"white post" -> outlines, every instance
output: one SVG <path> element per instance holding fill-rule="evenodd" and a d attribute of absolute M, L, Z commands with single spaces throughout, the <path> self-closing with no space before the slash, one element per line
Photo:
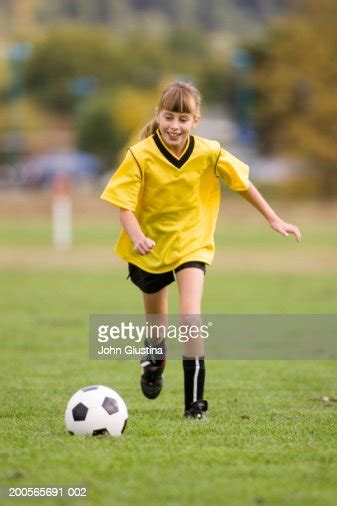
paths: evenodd
<path fill-rule="evenodd" d="M 52 221 L 53 223 L 53 244 L 55 248 L 64 249 L 70 248 L 72 244 L 72 203 L 70 193 L 70 181 L 68 176 L 64 174 L 60 174 L 55 177 L 53 187 Z"/>

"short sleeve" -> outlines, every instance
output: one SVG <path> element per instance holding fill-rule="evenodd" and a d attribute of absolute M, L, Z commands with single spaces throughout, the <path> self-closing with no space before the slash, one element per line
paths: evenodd
<path fill-rule="evenodd" d="M 110 179 L 100 198 L 117 207 L 130 210 L 135 211 L 137 204 L 140 191 L 142 184 L 142 174 L 141 169 L 137 161 L 134 157 L 129 149 L 122 163 Z"/>
<path fill-rule="evenodd" d="M 215 170 L 216 175 L 220 177 L 229 188 L 235 191 L 246 191 L 249 187 L 249 166 L 241 161 L 226 150 L 221 149 L 216 165 Z"/>

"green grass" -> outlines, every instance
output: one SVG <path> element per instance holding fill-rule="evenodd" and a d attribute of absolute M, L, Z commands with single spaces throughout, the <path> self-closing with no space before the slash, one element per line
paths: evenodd
<path fill-rule="evenodd" d="M 89 488 L 89 497 L 82 504 L 103 506 L 112 504 L 121 505 L 244 505 L 336 505 L 336 480 L 337 464 L 336 431 L 337 402 L 330 405 L 309 400 L 314 396 L 335 396 L 337 389 L 337 364 L 332 361 L 208 361 L 206 396 L 210 403 L 209 419 L 204 422 L 182 420 L 182 364 L 173 360 L 168 364 L 163 393 L 155 402 L 148 401 L 141 396 L 139 386 L 139 365 L 134 361 L 88 361 L 88 314 L 93 313 L 142 312 L 140 293 L 125 278 L 125 271 L 117 270 L 23 269 L 19 267 L 0 274 L 1 348 L 0 364 L 1 384 L 0 429 L 0 485 L 31 486 L 81 485 Z M 337 305 L 336 279 L 328 275 L 292 275 L 243 272 L 223 273 L 211 269 L 207 272 L 203 312 L 246 313 L 335 313 Z M 63 414 L 68 398 L 81 386 L 98 383 L 105 384 L 117 390 L 124 397 L 129 409 L 129 423 L 124 436 L 118 439 L 70 437 L 65 431 Z M 7 225 L 12 245 L 46 244 L 48 227 L 27 228 Z M 100 240 L 108 245 L 105 226 L 81 228 L 78 237 L 79 245 L 92 244 Z M 313 248 L 325 238 L 328 244 L 330 234 L 312 230 Z M 170 310 L 176 313 L 178 306 L 176 286 L 170 288 Z M 230 231 L 226 234 L 244 246 L 248 236 Z M 39 500 L 37 504 L 72 504 L 72 500 Z M 252 231 L 251 248 L 259 247 L 259 230 L 254 240 Z"/>
<path fill-rule="evenodd" d="M 268 227 L 262 221 L 260 225 L 253 225 L 242 224 L 238 226 L 228 223 L 218 225 L 215 237 L 217 246 L 234 247 L 252 247 L 257 248 L 262 247 L 287 249 L 292 247 L 292 241 L 284 241 L 278 234 L 271 234 Z M 0 236 L 0 245 L 24 246 L 33 245 L 50 245 L 52 236 L 50 221 L 39 219 L 15 222 L 2 219 L 0 223 L 0 228 L 2 232 Z M 117 236 L 120 226 L 115 220 L 107 221 L 77 220 L 74 224 L 74 244 L 78 246 L 95 245 L 111 245 Z M 303 237 L 302 248 L 309 248 L 315 246 L 328 247 L 337 245 L 337 236 L 335 226 L 323 223 L 320 227 L 306 224 L 301 227 Z"/>

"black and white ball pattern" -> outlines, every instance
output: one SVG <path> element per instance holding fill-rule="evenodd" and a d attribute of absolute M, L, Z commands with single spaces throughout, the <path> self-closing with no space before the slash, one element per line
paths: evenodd
<path fill-rule="evenodd" d="M 128 416 L 128 412 L 125 402 L 119 394 L 113 390 L 105 386 L 99 385 L 93 385 L 81 389 L 74 394 L 69 401 L 65 413 L 65 421 L 66 427 L 69 433 L 75 435 L 97 435 L 106 433 L 112 436 L 121 436 L 126 427 Z"/>

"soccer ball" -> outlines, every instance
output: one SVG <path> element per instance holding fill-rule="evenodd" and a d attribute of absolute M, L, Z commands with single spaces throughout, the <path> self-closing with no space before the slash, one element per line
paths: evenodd
<path fill-rule="evenodd" d="M 117 392 L 105 386 L 97 385 L 95 386 L 88 386 L 81 389 L 74 394 L 70 399 L 66 408 L 65 415 L 65 422 L 68 432 L 73 435 L 96 435 L 108 433 L 111 436 L 121 436 L 126 427 L 128 416 L 127 408 L 124 401 Z"/>

